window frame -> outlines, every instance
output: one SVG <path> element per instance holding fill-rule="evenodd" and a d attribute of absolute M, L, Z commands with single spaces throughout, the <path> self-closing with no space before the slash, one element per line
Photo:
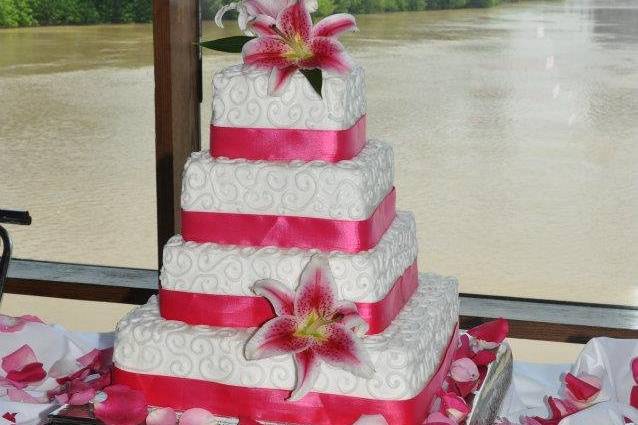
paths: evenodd
<path fill-rule="evenodd" d="M 153 0 L 154 75 L 155 81 L 156 175 L 158 263 L 161 267 L 163 246 L 180 226 L 179 204 L 182 166 L 191 152 L 200 149 L 200 104 L 202 100 L 202 71 L 201 50 L 198 45 L 201 33 L 201 13 L 199 0 Z M 496 317 L 507 317 L 510 322 L 510 337 L 526 339 L 579 343 L 585 343 L 593 337 L 606 336 L 620 338 L 635 338 L 638 333 L 638 307 L 617 306 L 469 294 L 460 294 L 460 327 L 468 328 Z M 158 270 L 111 267 L 14 259 L 10 265 L 5 291 L 9 293 L 61 298 L 135 304 L 142 304 L 152 295 L 157 293 Z"/>

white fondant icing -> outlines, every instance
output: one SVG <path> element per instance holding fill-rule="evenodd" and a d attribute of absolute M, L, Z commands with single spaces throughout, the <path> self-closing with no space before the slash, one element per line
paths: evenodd
<path fill-rule="evenodd" d="M 287 355 L 247 362 L 243 354 L 244 345 L 255 329 L 223 328 L 187 325 L 181 322 L 163 320 L 159 315 L 157 301 L 154 296 L 147 304 L 134 310 L 119 323 L 116 338 L 114 361 L 118 368 L 132 372 L 199 379 L 237 386 L 265 388 L 292 389 L 295 379 L 295 370 L 292 357 Z M 375 373 L 371 379 L 360 378 L 324 363 L 313 391 L 375 399 L 399 400 L 411 398 L 418 394 L 436 371 L 458 320 L 458 286 L 455 279 L 423 273 L 417 292 L 389 327 L 381 334 L 365 337 L 364 344 L 374 365 Z"/>
<path fill-rule="evenodd" d="M 310 217 L 350 220 L 363 220 L 369 217 L 392 188 L 394 177 L 393 154 L 391 146 L 377 141 L 369 141 L 355 159 L 331 163 L 320 161 L 302 162 L 249 161 L 241 159 L 212 158 L 208 151 L 194 152 L 187 161 L 183 175 L 181 205 L 183 210 Z"/>
<path fill-rule="evenodd" d="M 258 248 L 185 241 L 178 235 L 170 239 L 163 249 L 163 266 L 160 278 L 163 288 L 173 290 L 199 293 L 233 295 L 254 295 L 251 289 L 256 280 L 270 278 L 278 280 L 295 290 L 300 274 L 312 255 L 319 250 L 283 249 L 272 247 Z M 416 224 L 411 212 L 398 212 L 394 221 L 375 248 L 355 254 L 349 254 L 335 251 L 329 254 L 329 262 L 339 293 L 339 298 L 355 302 L 375 302 L 384 298 L 396 281 L 417 258 Z"/>
<path fill-rule="evenodd" d="M 267 94 L 268 82 L 270 71 L 246 67 L 240 64 L 229 67 L 216 74 L 213 79 L 213 105 L 212 124 L 228 127 L 277 128 L 319 129 L 337 130 L 350 128 L 366 111 L 364 72 L 362 66 L 355 66 L 349 74 L 343 76 L 324 72 L 323 79 L 322 99 L 316 94 L 304 76 L 300 72 L 295 73 L 280 96 L 271 96 Z"/>

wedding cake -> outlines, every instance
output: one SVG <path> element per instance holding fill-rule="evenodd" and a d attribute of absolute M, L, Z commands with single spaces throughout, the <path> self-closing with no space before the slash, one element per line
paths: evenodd
<path fill-rule="evenodd" d="M 114 357 L 114 381 L 143 391 L 149 404 L 183 410 L 201 406 L 216 415 L 274 423 L 349 425 L 368 415 L 381 415 L 390 425 L 421 425 L 445 386 L 458 348 L 458 289 L 456 279 L 418 273 L 415 219 L 410 212 L 395 210 L 393 148 L 382 141 L 366 139 L 366 106 L 363 68 L 352 63 L 335 37 L 356 27 L 352 16 L 343 14 L 330 16 L 313 26 L 308 9 L 313 6 L 302 1 L 286 2 L 277 10 L 256 7 L 262 3 L 247 1 L 229 6 L 238 9 L 241 27 L 250 35 L 242 38 L 244 64 L 229 67 L 214 76 L 210 151 L 193 152 L 184 169 L 181 202 L 183 231 L 164 246 L 159 296 L 131 312 L 118 325 Z"/>

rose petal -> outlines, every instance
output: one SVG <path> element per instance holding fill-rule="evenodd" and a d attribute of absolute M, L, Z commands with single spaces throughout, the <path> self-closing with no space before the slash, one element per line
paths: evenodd
<path fill-rule="evenodd" d="M 25 325 L 30 322 L 37 323 L 44 323 L 42 320 L 35 316 L 31 315 L 25 315 L 18 317 L 14 317 L 0 314 L 0 333 L 13 333 L 19 331 L 24 328 Z"/>
<path fill-rule="evenodd" d="M 496 348 L 506 337 L 509 331 L 509 325 L 506 319 L 500 318 L 496 320 L 484 323 L 467 331 L 467 333 L 478 340 L 486 343 L 490 343 L 491 348 Z"/>
<path fill-rule="evenodd" d="M 573 413 L 577 412 L 579 409 L 567 400 L 563 400 L 553 397 L 548 397 L 547 402 L 549 406 L 551 414 L 551 419 L 560 419 Z"/>
<path fill-rule="evenodd" d="M 425 424 L 428 425 L 458 425 L 458 422 L 450 418 L 439 412 L 432 412 L 427 418 Z"/>
<path fill-rule="evenodd" d="M 95 417 L 101 420 L 106 425 L 138 425 L 144 422 L 147 415 L 147 404 L 143 393 L 132 389 L 125 385 L 117 384 L 102 389 L 107 398 L 103 401 L 94 401 L 93 405 Z"/>
<path fill-rule="evenodd" d="M 299 352 L 309 347 L 312 342 L 307 338 L 301 338 L 294 335 L 298 327 L 298 319 L 292 316 L 280 316 L 274 318 L 267 322 L 259 328 L 246 344 L 245 351 L 245 355 L 246 359 L 251 360 L 261 359 L 283 354 L 289 354 Z"/>
<path fill-rule="evenodd" d="M 17 385 L 18 387 L 23 388 L 28 384 L 36 383 L 42 381 L 46 376 L 46 372 L 43 368 L 43 363 L 31 363 L 23 367 L 22 369 L 9 371 L 6 376 L 6 379 Z"/>
<path fill-rule="evenodd" d="M 630 398 L 630 405 L 635 408 L 638 409 L 638 384 L 631 389 Z"/>
<path fill-rule="evenodd" d="M 292 315 L 294 312 L 294 294 L 292 290 L 281 282 L 271 279 L 264 279 L 256 282 L 253 286 L 253 291 L 258 295 L 265 297 L 271 304 L 277 315 Z"/>
<path fill-rule="evenodd" d="M 29 345 L 25 344 L 19 348 L 15 351 L 2 358 L 1 365 L 2 369 L 7 373 L 14 371 L 18 371 L 22 369 L 27 365 L 33 363 L 37 363 L 37 359 L 34 352 Z"/>
<path fill-rule="evenodd" d="M 288 400 L 291 401 L 297 401 L 306 395 L 313 387 L 318 375 L 320 368 L 320 363 L 317 355 L 310 348 L 295 354 L 294 358 L 296 369 L 296 381 L 295 386 Z"/>
<path fill-rule="evenodd" d="M 270 16 L 266 15 L 258 15 L 251 19 L 247 23 L 247 27 L 255 34 L 262 37 L 267 36 L 276 36 L 277 34 L 273 27 L 276 26 L 276 22 L 274 18 Z"/>
<path fill-rule="evenodd" d="M 294 304 L 294 311 L 296 316 L 301 317 L 305 317 L 314 311 L 322 317 L 327 318 L 332 317 L 336 304 L 336 286 L 326 257 L 322 255 L 314 255 L 305 267 L 300 277 L 300 281 L 296 293 Z"/>
<path fill-rule="evenodd" d="M 570 399 L 582 403 L 589 403 L 599 395 L 602 384 L 599 378 L 592 376 L 585 376 L 577 377 L 570 373 L 567 373 L 564 378 L 566 396 Z"/>
<path fill-rule="evenodd" d="M 338 368 L 344 369 L 357 376 L 369 378 L 374 374 L 374 369 L 360 339 L 355 336 L 353 332 L 342 325 L 336 323 L 326 326 L 327 336 L 325 341 L 315 342 L 312 348 L 317 355 L 324 361 Z"/>
<path fill-rule="evenodd" d="M 316 37 L 311 40 L 309 47 L 313 55 L 311 58 L 299 62 L 300 67 L 309 69 L 316 68 L 341 74 L 347 74 L 352 68 L 352 62 L 350 58 L 346 53 L 342 45 L 336 40 L 326 37 Z"/>
<path fill-rule="evenodd" d="M 638 385 L 638 356 L 631 361 L 631 368 L 634 380 Z"/>
<path fill-rule="evenodd" d="M 13 388 L 9 388 L 7 391 L 7 396 L 10 401 L 31 404 L 41 404 L 49 402 L 49 398 L 45 395 L 34 396 L 28 392 L 23 389 Z"/>
<path fill-rule="evenodd" d="M 92 400 L 96 393 L 96 390 L 92 388 L 87 388 L 87 389 L 77 392 L 71 395 L 69 399 L 68 403 L 72 405 L 83 405 L 88 403 Z"/>
<path fill-rule="evenodd" d="M 477 366 L 486 366 L 495 361 L 496 359 L 496 353 L 492 350 L 482 350 L 473 355 L 472 359 Z"/>
<path fill-rule="evenodd" d="M 464 399 L 457 395 L 453 393 L 448 392 L 440 395 L 441 401 L 441 408 L 444 413 L 450 418 L 458 422 L 463 421 L 469 413 L 470 409 Z"/>
<path fill-rule="evenodd" d="M 283 54 L 288 51 L 287 45 L 278 37 L 262 37 L 253 39 L 244 44 L 242 51 L 243 59 L 245 64 L 265 69 L 278 68 L 282 68 L 290 65 L 289 61 L 283 57 Z"/>
<path fill-rule="evenodd" d="M 168 407 L 158 408 L 151 411 L 148 415 L 146 419 L 146 425 L 177 425 L 177 417 L 176 413 L 172 408 Z"/>
<path fill-rule="evenodd" d="M 217 423 L 215 417 L 211 413 L 204 409 L 200 408 L 192 408 L 182 413 L 179 419 L 179 425 L 212 425 Z"/>
<path fill-rule="evenodd" d="M 5 412 L 1 417 L 8 421 L 14 423 L 16 423 L 16 415 L 19 413 L 15 412 L 13 413 L 7 412 Z"/>
<path fill-rule="evenodd" d="M 357 30 L 356 22 L 354 16 L 344 13 L 338 13 L 325 17 L 314 26 L 312 31 L 313 37 L 331 37 L 335 38 L 344 33 L 345 32 Z"/>
<path fill-rule="evenodd" d="M 65 357 L 56 361 L 51 367 L 48 372 L 50 377 L 56 379 L 59 383 L 63 383 L 70 379 L 74 374 L 83 369 L 83 367 L 77 360 Z"/>
<path fill-rule="evenodd" d="M 305 1 L 301 0 L 296 0 L 294 3 L 282 10 L 276 18 L 277 28 L 285 35 L 290 38 L 294 38 L 298 36 L 303 40 L 309 41 L 312 29 L 312 22 L 310 14 L 306 8 Z"/>
<path fill-rule="evenodd" d="M 464 358 L 453 361 L 450 368 L 450 375 L 454 381 L 463 383 L 472 382 L 476 381 L 479 377 L 479 372 L 477 366 L 473 361 L 468 358 Z"/>
<path fill-rule="evenodd" d="M 456 352 L 454 356 L 454 360 L 466 357 L 470 358 L 473 354 L 470 348 L 470 343 L 468 334 L 464 334 L 459 337 L 458 347 Z"/>

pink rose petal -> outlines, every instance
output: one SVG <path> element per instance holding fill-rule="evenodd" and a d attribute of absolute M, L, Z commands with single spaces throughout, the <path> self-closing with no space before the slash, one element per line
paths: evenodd
<path fill-rule="evenodd" d="M 72 405 L 84 405 L 89 403 L 93 399 L 96 394 L 96 390 L 92 388 L 88 388 L 81 391 L 75 393 L 70 396 L 68 403 Z"/>
<path fill-rule="evenodd" d="M 7 396 L 10 401 L 31 404 L 39 404 L 48 403 L 49 401 L 48 396 L 40 395 L 36 396 L 31 394 L 23 389 L 13 388 L 7 388 Z"/>
<path fill-rule="evenodd" d="M 138 425 L 144 423 L 147 413 L 147 404 L 142 392 L 130 389 L 128 386 L 118 384 L 104 388 L 103 392 L 106 396 L 105 401 L 98 401 L 100 397 L 96 397 L 97 400 L 93 403 L 95 416 L 107 425 Z"/>
<path fill-rule="evenodd" d="M 476 381 L 479 377 L 479 372 L 477 366 L 471 359 L 467 358 L 463 358 L 456 360 L 451 364 L 450 371 L 451 376 L 454 381 L 463 383 L 472 382 Z"/>
<path fill-rule="evenodd" d="M 458 425 L 458 422 L 453 419 L 449 418 L 443 414 L 439 412 L 434 412 L 429 415 L 426 420 L 425 425 Z"/>
<path fill-rule="evenodd" d="M 309 347 L 312 342 L 307 338 L 298 337 L 294 334 L 297 331 L 299 320 L 292 316 L 280 316 L 274 318 L 267 322 L 259 328 L 247 343 L 245 349 L 245 357 L 249 360 L 261 359 L 271 357 L 282 354 L 287 354 L 299 352 Z"/>
<path fill-rule="evenodd" d="M 471 352 L 469 337 L 467 334 L 462 334 L 459 338 L 458 348 L 457 349 L 454 356 L 454 360 L 466 357 L 470 358 L 473 354 L 472 350 Z"/>
<path fill-rule="evenodd" d="M 506 319 L 499 318 L 499 319 L 482 324 L 467 331 L 467 333 L 484 344 L 486 348 L 496 348 L 506 337 L 509 331 L 509 325 Z"/>
<path fill-rule="evenodd" d="M 13 413 L 7 412 L 5 412 L 1 417 L 8 421 L 14 423 L 16 423 L 16 415 L 19 413 L 15 412 Z"/>
<path fill-rule="evenodd" d="M 585 376 L 577 377 L 570 373 L 567 373 L 564 378 L 566 395 L 570 399 L 582 403 L 589 403 L 599 395 L 602 384 L 599 378 L 592 376 Z"/>
<path fill-rule="evenodd" d="M 19 348 L 15 351 L 2 358 L 2 360 L 0 364 L 3 370 L 8 373 L 12 371 L 18 371 L 22 369 L 29 364 L 33 363 L 37 363 L 37 359 L 34 352 L 29 345 L 25 344 Z"/>
<path fill-rule="evenodd" d="M 441 401 L 441 407 L 444 414 L 448 417 L 456 421 L 456 422 L 460 422 L 464 420 L 470 412 L 470 408 L 467 404 L 464 399 L 457 395 L 453 393 L 444 393 L 440 395 Z"/>
<path fill-rule="evenodd" d="M 477 366 L 486 366 L 495 361 L 496 359 L 496 353 L 492 350 L 482 350 L 473 355 L 472 359 Z"/>
<path fill-rule="evenodd" d="M 359 418 L 353 425 L 388 425 L 388 423 L 384 417 L 383 415 L 378 414 L 376 415 L 364 415 Z"/>
<path fill-rule="evenodd" d="M 630 405 L 635 408 L 638 409 L 638 385 L 637 385 L 633 387 L 632 388 L 630 394 Z"/>
<path fill-rule="evenodd" d="M 188 410 L 187 410 L 180 416 L 179 421 L 179 425 L 212 425 L 216 423 L 215 417 L 211 413 L 204 409 L 200 408 L 193 408 Z"/>
<path fill-rule="evenodd" d="M 12 333 L 17 332 L 23 329 L 26 324 L 30 322 L 35 323 L 43 323 L 43 321 L 37 317 L 32 315 L 25 315 L 18 317 L 14 317 L 0 314 L 0 333 Z"/>
<path fill-rule="evenodd" d="M 631 361 L 631 368 L 634 380 L 638 385 L 638 356 Z"/>
<path fill-rule="evenodd" d="M 12 370 L 7 373 L 6 379 L 15 385 L 16 387 L 23 388 L 28 385 L 42 381 L 46 376 L 46 371 L 44 371 L 42 363 L 32 363 L 25 365 L 21 370 Z"/>
<path fill-rule="evenodd" d="M 315 311 L 319 316 L 328 318 L 333 315 L 336 304 L 336 286 L 326 257 L 321 255 L 314 255 L 304 269 L 300 277 L 299 285 L 296 290 L 296 295 L 294 303 L 294 311 L 296 316 L 306 316 Z"/>
<path fill-rule="evenodd" d="M 177 425 L 177 417 L 176 413 L 172 408 L 168 407 L 158 408 L 151 411 L 148 415 L 146 419 L 146 425 Z"/>

